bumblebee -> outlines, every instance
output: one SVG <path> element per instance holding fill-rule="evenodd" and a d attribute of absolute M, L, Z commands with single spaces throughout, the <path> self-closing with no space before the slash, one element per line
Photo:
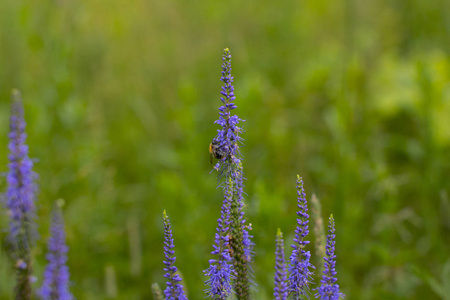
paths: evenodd
<path fill-rule="evenodd" d="M 224 150 L 223 152 L 217 140 L 213 140 L 211 144 L 210 142 L 209 148 L 210 156 L 210 161 L 211 165 L 213 162 L 213 158 L 215 158 L 219 160 L 223 158 L 225 155 Z"/>

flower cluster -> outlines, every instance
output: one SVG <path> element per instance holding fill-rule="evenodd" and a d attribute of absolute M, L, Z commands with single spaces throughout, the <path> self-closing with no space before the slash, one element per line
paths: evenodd
<path fill-rule="evenodd" d="M 13 90 L 12 97 L 9 139 L 9 171 L 7 175 L 7 189 L 2 199 L 10 217 L 8 241 L 11 256 L 14 261 L 17 272 L 17 281 L 15 289 L 15 299 L 26 300 L 34 298 L 31 284 L 36 278 L 32 275 L 31 260 L 31 249 L 37 238 L 37 232 L 35 223 L 36 211 L 35 200 L 37 189 L 35 182 L 37 175 L 32 171 L 33 163 L 28 156 L 28 147 L 25 143 L 26 139 L 24 113 L 22 101 L 19 91 Z M 73 298 L 68 289 L 69 277 L 69 271 L 66 265 L 68 248 L 65 243 L 65 234 L 62 213 L 59 208 L 54 211 L 52 218 L 51 235 L 48 244 L 48 252 L 47 256 L 48 264 L 45 270 L 43 284 L 37 294 L 42 299 L 54 299 L 69 300 Z"/>
<path fill-rule="evenodd" d="M 286 279 L 287 281 L 286 274 L 286 266 L 284 252 L 284 244 L 283 235 L 280 229 L 278 228 L 276 239 L 276 249 L 275 256 L 276 254 L 275 276 L 274 280 L 275 284 L 274 291 L 274 296 L 276 300 L 286 300 L 288 295 L 287 286 Z"/>
<path fill-rule="evenodd" d="M 230 234 L 229 244 L 232 252 L 233 270 L 235 274 L 234 289 L 237 299 L 247 299 L 249 296 L 249 285 L 250 287 L 249 272 L 253 244 L 249 232 L 251 226 L 244 224 L 246 223 L 243 210 L 244 203 L 242 158 L 239 149 L 239 145 L 243 140 L 239 135 L 244 131 L 238 125 L 242 120 L 236 115 L 231 115 L 231 111 L 238 107 L 233 103 L 236 98 L 234 93 L 233 78 L 231 74 L 231 54 L 228 48 L 225 48 L 223 56 L 222 72 L 221 80 L 224 84 L 221 91 L 221 100 L 223 105 L 219 107 L 219 118 L 215 123 L 221 126 L 216 136 L 213 140 L 213 144 L 217 146 L 221 154 L 219 162 L 215 165 L 215 169 L 220 171 L 219 176 L 225 177 L 226 189 L 231 189 L 231 201 L 229 202 Z"/>
<path fill-rule="evenodd" d="M 26 139 L 24 113 L 23 106 L 19 91 L 13 91 L 10 121 L 9 144 L 8 146 L 10 151 L 9 158 L 9 170 L 7 177 L 6 206 L 9 212 L 10 218 L 10 224 L 9 241 L 17 258 L 21 258 L 21 252 L 27 252 L 37 237 L 37 235 L 34 221 L 36 208 L 34 203 L 37 190 L 37 186 L 34 182 L 37 176 L 32 170 L 33 164 L 32 160 L 28 157 L 28 147 L 25 143 Z"/>
<path fill-rule="evenodd" d="M 239 147 L 243 140 L 240 135 L 244 131 L 239 125 L 243 120 L 231 113 L 236 107 L 233 80 L 231 73 L 231 54 L 228 48 L 224 49 L 221 80 L 224 84 L 221 91 L 221 100 L 223 105 L 219 108 L 219 118 L 215 123 L 221 127 L 210 145 L 211 154 L 219 160 L 213 168 L 219 171 L 220 184 L 225 192 L 216 230 L 212 254 L 213 258 L 209 260 L 209 268 L 203 271 L 206 276 L 206 293 L 209 298 L 219 300 L 233 299 L 246 300 L 250 299 L 251 265 L 254 244 L 251 240 L 251 224 L 247 225 L 243 210 L 244 206 L 244 177 L 242 159 Z M 16 300 L 29 300 L 34 297 L 31 287 L 32 275 L 31 260 L 31 248 L 37 237 L 35 222 L 36 207 L 34 202 L 37 189 L 35 182 L 37 175 L 32 171 L 33 163 L 28 156 L 28 148 L 26 143 L 24 111 L 19 91 L 14 91 L 12 98 L 9 139 L 9 171 L 7 175 L 7 189 L 2 199 L 10 217 L 8 240 L 17 271 Z M 283 234 L 279 228 L 277 232 L 275 256 L 274 299 L 279 300 L 309 298 L 314 268 L 310 261 L 311 255 L 305 248 L 310 243 L 306 238 L 309 232 L 309 219 L 307 203 L 302 178 L 297 175 L 297 224 L 288 266 L 285 259 Z M 67 266 L 67 257 L 68 249 L 60 202 L 52 213 L 51 236 L 48 242 L 47 265 L 44 273 L 42 286 L 35 295 L 44 300 L 70 300 L 74 298 L 69 289 L 69 270 Z M 167 287 L 163 293 L 157 284 L 152 284 L 152 292 L 155 299 L 176 300 L 188 300 L 181 277 L 176 266 L 175 248 L 169 219 L 165 210 L 163 214 L 164 228 L 164 276 L 167 280 Z M 329 219 L 329 228 L 325 246 L 321 246 L 325 251 L 323 275 L 314 297 L 324 300 L 337 300 L 344 297 L 336 283 L 335 224 L 332 214 Z M 316 235 L 320 237 L 323 232 L 320 214 L 320 202 L 313 196 L 313 210 L 316 220 Z M 325 244 L 324 239 L 318 239 L 317 244 Z"/>
<path fill-rule="evenodd" d="M 242 128 L 238 126 L 240 122 L 245 120 L 240 119 L 237 115 L 231 115 L 231 111 L 238 107 L 234 104 L 235 97 L 233 84 L 234 79 L 231 73 L 231 53 L 227 47 L 224 51 L 222 69 L 220 80 L 224 83 L 221 90 L 221 99 L 223 105 L 219 107 L 219 119 L 214 122 L 223 128 L 217 130 L 218 132 L 216 136 L 213 140 L 213 143 L 216 144 L 220 152 L 224 154 L 215 166 L 216 169 L 221 171 L 221 173 L 225 172 L 236 178 L 239 176 L 239 171 L 237 167 L 241 162 L 239 149 L 239 143 L 244 140 L 239 135 L 243 132 Z"/>
<path fill-rule="evenodd" d="M 10 216 L 8 242 L 10 246 L 10 253 L 17 270 L 16 299 L 30 299 L 32 294 L 31 289 L 32 271 L 31 264 L 31 247 L 34 243 L 37 237 L 35 221 L 35 214 L 36 208 L 34 203 L 37 190 L 37 186 L 34 181 L 37 176 L 32 170 L 33 164 L 32 160 L 28 156 L 28 147 L 25 143 L 26 139 L 24 113 L 22 101 L 19 91 L 14 90 L 12 96 L 9 139 L 9 171 L 7 175 L 7 189 L 4 198 L 4 203 Z"/>
<path fill-rule="evenodd" d="M 311 284 L 313 272 L 309 269 L 313 269 L 314 267 L 310 262 L 310 251 L 304 251 L 304 247 L 310 243 L 305 238 L 309 232 L 308 227 L 309 219 L 306 196 L 304 190 L 302 178 L 297 174 L 297 184 L 298 206 L 299 210 L 297 213 L 298 216 L 297 221 L 297 226 L 295 232 L 294 244 L 290 245 L 293 249 L 290 259 L 289 268 L 289 282 L 288 289 L 290 295 L 293 295 L 294 299 L 309 295 L 309 284 Z"/>
<path fill-rule="evenodd" d="M 164 236 L 165 238 L 164 245 L 165 261 L 163 262 L 167 268 L 164 268 L 165 273 L 164 277 L 166 277 L 168 281 L 166 283 L 167 287 L 164 291 L 164 295 L 166 296 L 166 300 L 188 300 L 184 292 L 183 287 L 179 282 L 182 280 L 180 276 L 177 272 L 177 268 L 175 265 L 176 258 L 175 256 L 174 245 L 170 223 L 169 219 L 165 211 L 163 212 L 164 226 Z"/>
<path fill-rule="evenodd" d="M 219 119 L 215 123 L 221 126 L 213 140 L 210 146 L 211 155 L 219 160 L 213 168 L 219 171 L 220 185 L 224 191 L 224 197 L 216 230 L 212 254 L 213 258 L 209 260 L 209 268 L 203 271 L 207 278 L 205 284 L 207 297 L 211 299 L 223 300 L 231 298 L 242 300 L 250 300 L 250 289 L 251 263 L 253 252 L 253 245 L 250 234 L 251 224 L 247 225 L 243 210 L 244 202 L 242 157 L 239 151 L 239 146 L 243 140 L 239 135 L 244 131 L 238 125 L 242 121 L 237 115 L 231 115 L 231 111 L 236 108 L 233 81 L 231 74 L 231 55 L 228 48 L 224 50 L 221 80 L 224 84 L 221 91 L 221 100 L 223 104 L 219 109 Z M 295 299 L 305 299 L 310 297 L 310 286 L 315 268 L 310 261 L 311 255 L 305 248 L 310 243 L 306 238 L 309 232 L 309 218 L 306 198 L 301 177 L 297 176 L 297 224 L 292 246 L 292 251 L 287 268 L 284 253 L 284 242 L 282 233 L 279 228 L 276 239 L 274 289 L 274 298 L 278 300 Z M 165 277 L 169 279 L 167 283 L 167 288 L 164 292 L 166 299 L 187 299 L 179 282 L 182 280 L 176 273 L 173 240 L 168 219 L 164 211 L 165 237 Z M 327 245 L 326 267 L 328 274 L 321 283 L 335 283 L 330 277 L 336 275 L 332 261 L 334 257 L 334 243 L 333 250 Z M 323 298 L 331 287 L 320 287 L 316 295 L 325 299 L 336 299 L 338 298 Z M 320 219 L 320 208 L 315 216 Z M 159 297 L 159 292 L 154 290 L 155 297 Z M 337 285 L 331 285 L 335 291 Z"/>
<path fill-rule="evenodd" d="M 51 236 L 48 242 L 48 252 L 46 256 L 48 263 L 45 270 L 43 284 L 38 293 L 42 300 L 48 300 L 57 299 L 62 300 L 70 300 L 74 298 L 69 291 L 69 270 L 66 264 L 67 262 L 67 256 L 68 248 L 66 244 L 66 240 L 64 226 L 64 222 L 60 205 L 53 211 L 51 227 Z"/>
<path fill-rule="evenodd" d="M 335 251 L 335 224 L 334 220 L 333 215 L 330 215 L 329 222 L 329 228 L 327 237 L 326 250 L 326 257 L 324 257 L 324 275 L 322 276 L 321 285 L 317 290 L 316 296 L 323 300 L 337 300 L 344 297 L 344 294 L 340 293 L 338 284 L 336 284 L 337 279 L 336 277 L 337 273 L 335 269 L 336 261 L 335 262 L 336 256 L 334 253 Z"/>
<path fill-rule="evenodd" d="M 212 299 L 225 299 L 231 294 L 232 286 L 231 281 L 233 277 L 230 252 L 229 235 L 229 227 L 230 223 L 229 218 L 230 213 L 229 210 L 230 204 L 232 200 L 232 184 L 230 179 L 227 183 L 225 195 L 221 211 L 221 215 L 218 221 L 218 226 L 216 230 L 215 241 L 213 246 L 214 250 L 210 253 L 218 257 L 217 258 L 209 260 L 210 266 L 204 273 L 209 279 L 205 282 L 208 287 L 207 292 Z"/>

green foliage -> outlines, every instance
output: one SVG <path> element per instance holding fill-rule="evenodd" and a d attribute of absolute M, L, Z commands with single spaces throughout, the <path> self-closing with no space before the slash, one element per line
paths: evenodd
<path fill-rule="evenodd" d="M 221 191 L 216 189 L 216 174 L 210 172 L 208 145 L 215 134 L 219 103 L 221 53 L 224 47 L 231 48 L 239 117 L 246 119 L 243 151 L 248 205 L 246 215 L 252 224 L 256 253 L 254 271 L 258 285 L 255 299 L 270 299 L 273 290 L 274 234 L 280 226 L 289 246 L 295 226 L 295 190 L 291 183 L 297 172 L 303 176 L 308 197 L 314 192 L 322 202 L 323 215 L 334 214 L 338 227 L 337 246 L 339 285 L 349 299 L 437 299 L 448 287 L 448 272 L 441 275 L 450 252 L 449 194 L 450 154 L 450 43 L 450 2 L 444 0 L 414 1 L 387 0 L 373 1 L 225 1 L 83 1 L 57 0 L 53 1 L 5 0 L 0 2 L 0 145 L 0 172 L 6 172 L 9 101 L 11 88 L 19 88 L 24 98 L 30 156 L 37 159 L 35 170 L 40 174 L 39 231 L 43 235 L 36 248 L 34 270 L 40 285 L 52 203 L 59 198 L 64 199 L 72 290 L 77 299 L 150 299 L 152 281 L 163 287 L 163 227 L 160 215 L 165 208 L 171 216 L 179 269 L 183 272 L 191 300 L 203 298 L 203 276 L 200 270 L 206 269 L 221 203 Z M 2 243 L 0 258 L 0 299 L 10 299 L 13 285 L 9 262 L 4 256 L 6 245 Z M 6 214 L 0 215 L 0 228 L 6 228 Z M 3 176 L 0 180 L 1 191 L 6 187 Z M 0 237 L 3 242 L 6 232 L 1 230 Z M 436 285 L 426 278 L 435 278 Z"/>

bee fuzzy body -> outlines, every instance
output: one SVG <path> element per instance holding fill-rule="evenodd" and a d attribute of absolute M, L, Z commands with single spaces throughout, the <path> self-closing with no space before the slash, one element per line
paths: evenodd
<path fill-rule="evenodd" d="M 220 160 L 224 158 L 225 157 L 225 153 L 221 148 L 218 141 L 217 140 L 213 140 L 211 144 L 210 142 L 209 148 L 210 156 L 210 161 L 212 165 L 213 159 L 214 158 Z"/>

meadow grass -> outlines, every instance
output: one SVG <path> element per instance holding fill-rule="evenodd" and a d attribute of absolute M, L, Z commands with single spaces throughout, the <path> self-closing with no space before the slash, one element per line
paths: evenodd
<path fill-rule="evenodd" d="M 450 175 L 450 62 L 449 58 L 450 8 L 449 1 L 372 1 L 362 4 L 355 1 L 230 1 L 217 3 L 209 1 L 68 1 L 43 2 L 0 0 L 0 146 L 0 171 L 7 173 L 7 142 L 10 90 L 21 89 L 25 107 L 30 158 L 35 158 L 34 170 L 39 174 L 38 229 L 41 236 L 33 253 L 35 258 L 34 269 L 40 287 L 46 262 L 44 257 L 53 201 L 62 197 L 66 203 L 64 210 L 73 294 L 78 299 L 151 299 L 151 282 L 163 283 L 163 225 L 160 215 L 164 208 L 170 213 L 177 249 L 177 265 L 187 286 L 190 299 L 203 299 L 204 276 L 201 271 L 207 268 L 216 219 L 222 199 L 209 163 L 208 145 L 215 134 L 220 87 L 218 58 L 225 46 L 233 50 L 233 71 L 240 118 L 245 119 L 245 147 L 241 148 L 244 158 L 247 200 L 246 215 L 252 221 L 256 255 L 254 265 L 257 299 L 271 299 L 273 288 L 275 238 L 277 227 L 285 233 L 285 245 L 292 244 L 296 205 L 292 192 L 292 180 L 298 172 L 304 177 L 306 191 L 314 192 L 321 201 L 324 219 L 332 211 L 339 227 L 337 238 L 339 283 L 349 299 L 438 299 L 447 295 L 449 254 Z M 8 223 L 7 214 L 0 215 L 0 299 L 10 299 L 14 283 L 4 242 Z M 0 190 L 6 190 L 6 179 L 0 176 Z"/>

